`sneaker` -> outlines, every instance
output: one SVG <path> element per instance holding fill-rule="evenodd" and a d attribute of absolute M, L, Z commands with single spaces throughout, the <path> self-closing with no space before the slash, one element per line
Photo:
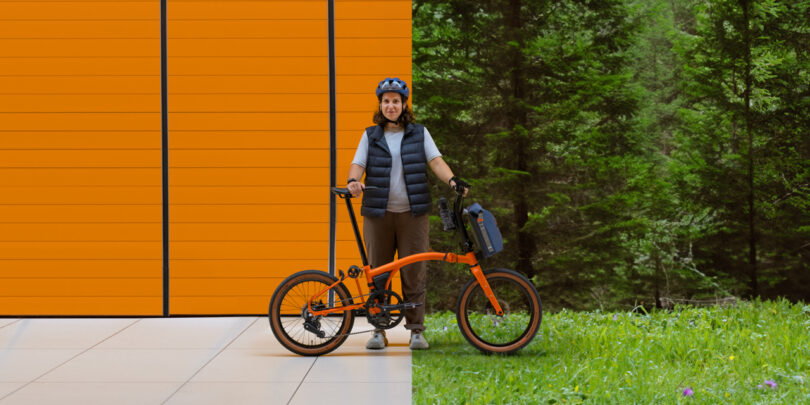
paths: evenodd
<path fill-rule="evenodd" d="M 388 341 L 384 331 L 380 330 L 374 332 L 371 338 L 367 341 L 366 346 L 367 349 L 376 350 L 384 349 L 388 345 Z"/>
<path fill-rule="evenodd" d="M 428 343 L 421 332 L 415 332 L 411 334 L 410 345 L 410 349 L 415 350 L 424 350 L 430 348 Z"/>

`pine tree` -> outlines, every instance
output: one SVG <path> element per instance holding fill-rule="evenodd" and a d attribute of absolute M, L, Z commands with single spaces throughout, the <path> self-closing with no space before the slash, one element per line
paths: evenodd
<path fill-rule="evenodd" d="M 766 281 L 769 286 L 778 284 L 793 272 L 807 276 L 806 243 L 809 235 L 797 224 L 806 224 L 810 218 L 798 208 L 806 205 L 808 196 L 808 154 L 806 136 L 808 113 L 807 35 L 808 5 L 801 1 L 715 0 L 695 7 L 697 36 L 684 42 L 685 70 L 688 76 L 685 87 L 690 99 L 690 107 L 682 111 L 685 124 L 682 128 L 679 158 L 691 166 L 688 176 L 694 176 L 691 190 L 683 192 L 690 200 L 715 210 L 719 225 L 703 238 L 699 255 L 703 264 L 738 281 L 738 289 L 750 296 L 762 295 L 761 281 Z"/>

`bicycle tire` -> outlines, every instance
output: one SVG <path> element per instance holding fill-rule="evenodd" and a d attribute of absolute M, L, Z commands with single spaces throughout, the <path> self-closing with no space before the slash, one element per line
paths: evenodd
<path fill-rule="evenodd" d="M 474 278 L 463 287 L 459 296 L 456 309 L 457 320 L 460 331 L 470 344 L 486 354 L 497 353 L 504 354 L 513 353 L 528 345 L 539 331 L 542 320 L 542 308 L 540 298 L 533 284 L 524 275 L 508 269 L 491 269 L 483 272 L 504 312 L 503 318 L 495 315 L 491 304 L 476 279 Z"/>
<path fill-rule="evenodd" d="M 277 340 L 286 348 L 296 354 L 307 356 L 317 356 L 326 354 L 334 350 L 344 343 L 352 329 L 354 321 L 354 313 L 349 310 L 319 318 L 319 322 L 325 322 L 328 326 L 325 338 L 320 338 L 313 333 L 304 329 L 304 313 L 308 299 L 333 283 L 338 279 L 325 272 L 316 270 L 306 270 L 294 274 L 285 279 L 276 289 L 271 299 L 268 312 L 271 329 Z M 347 288 L 342 283 L 334 287 L 335 294 L 334 301 L 336 306 L 351 305 L 353 301 Z"/>

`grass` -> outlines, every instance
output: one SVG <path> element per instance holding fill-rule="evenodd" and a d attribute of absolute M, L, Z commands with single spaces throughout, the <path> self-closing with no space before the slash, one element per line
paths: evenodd
<path fill-rule="evenodd" d="M 438 313 L 429 315 L 426 321 L 426 334 L 432 349 L 413 353 L 413 404 L 557 404 L 566 403 L 648 404 L 669 403 L 700 404 L 787 404 L 810 403 L 810 306 L 783 301 L 767 302 L 738 302 L 733 306 L 704 308 L 680 307 L 672 311 L 655 311 L 648 313 L 561 312 L 544 316 L 541 331 L 530 345 L 515 355 L 483 355 L 467 343 L 458 330 L 454 313 Z M 777 386 L 773 389 L 764 381 L 773 381 Z M 683 396 L 687 388 L 694 394 Z"/>

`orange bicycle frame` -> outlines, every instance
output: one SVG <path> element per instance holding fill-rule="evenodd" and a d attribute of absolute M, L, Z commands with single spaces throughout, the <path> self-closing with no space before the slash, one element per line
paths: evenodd
<path fill-rule="evenodd" d="M 392 277 L 399 271 L 401 267 L 417 262 L 434 260 L 437 261 L 444 261 L 450 263 L 463 263 L 469 265 L 471 271 L 495 310 L 497 315 L 503 315 L 503 311 L 488 283 L 479 264 L 474 252 L 470 252 L 465 255 L 458 255 L 453 253 L 427 252 L 405 257 L 379 267 L 372 269 L 369 264 L 363 268 L 368 284 L 371 285 L 374 277 L 383 274 L 391 272 L 391 275 L 385 284 L 387 289 L 390 285 Z M 363 302 L 319 311 L 312 310 L 312 302 L 342 282 L 344 278 L 341 278 L 309 299 L 308 305 L 310 313 L 314 316 L 322 316 L 334 313 L 364 308 L 365 304 L 365 300 L 360 296 Z M 357 280 L 358 290 L 360 292 L 360 284 Z"/>

